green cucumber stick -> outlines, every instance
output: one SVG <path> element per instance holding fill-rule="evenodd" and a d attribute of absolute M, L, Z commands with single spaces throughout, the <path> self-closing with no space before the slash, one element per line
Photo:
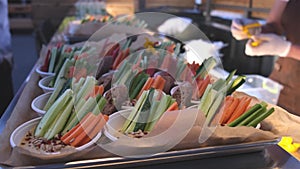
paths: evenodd
<path fill-rule="evenodd" d="M 148 131 L 151 131 L 155 125 L 156 123 L 161 117 L 165 111 L 166 111 L 170 104 L 170 102 L 172 99 L 172 97 L 168 95 L 163 95 L 163 96 L 157 108 L 157 111 L 153 114 L 153 118 L 150 120 L 149 124 L 147 124 L 148 126 L 146 127 Z"/>
<path fill-rule="evenodd" d="M 226 81 L 222 79 L 218 79 L 217 81 L 212 84 L 212 88 L 218 91 L 225 87 L 226 85 Z"/>
<path fill-rule="evenodd" d="M 73 89 L 75 96 L 76 94 L 77 93 L 78 93 L 80 88 L 81 88 L 85 81 L 85 78 L 81 77 L 79 81 L 78 82 L 74 84 L 74 83 L 73 81 L 74 86 L 73 84 Z M 75 79 L 74 77 L 73 80 Z"/>
<path fill-rule="evenodd" d="M 80 89 L 76 95 L 75 104 L 77 104 L 77 102 L 81 99 L 79 98 L 83 98 L 93 90 L 94 90 L 94 85 L 95 87 L 96 82 L 95 78 L 91 76 L 88 76 L 85 81 L 85 82 Z"/>
<path fill-rule="evenodd" d="M 51 54 L 49 66 L 48 72 L 54 73 L 52 72 L 54 72 L 54 68 L 57 55 L 57 47 L 53 47 L 51 50 Z"/>
<path fill-rule="evenodd" d="M 64 48 L 61 53 L 57 59 L 57 62 L 54 69 L 54 72 L 57 74 L 61 68 L 64 62 L 68 57 L 68 53 L 63 52 Z"/>
<path fill-rule="evenodd" d="M 76 115 L 72 115 L 70 119 L 69 119 L 62 132 L 63 133 L 65 133 L 71 129 L 76 125 L 78 124 L 78 123 L 87 113 L 92 111 L 96 104 L 96 100 L 94 98 L 90 97 L 84 104 L 82 107 L 79 107 L 74 110 L 75 114 Z"/>
<path fill-rule="evenodd" d="M 138 111 L 140 110 L 144 103 L 149 93 L 149 91 L 144 91 L 141 96 L 138 100 L 136 104 L 132 110 L 129 116 L 123 125 L 122 129 L 121 130 L 122 133 L 124 133 L 127 129 L 131 123 L 132 123 L 135 118 L 135 115 L 136 117 Z"/>
<path fill-rule="evenodd" d="M 62 110 L 62 108 L 72 96 L 73 94 L 72 90 L 68 89 L 69 90 L 66 90 L 64 94 L 59 97 L 49 109 L 43 117 L 37 126 L 35 130 L 35 136 L 43 136 L 45 132 L 61 110 Z"/>
<path fill-rule="evenodd" d="M 135 98 L 136 98 L 140 91 L 142 89 L 148 78 L 149 77 L 142 77 L 136 86 L 132 87 L 135 89 L 130 93 L 129 92 L 129 97 L 131 100 Z"/>
<path fill-rule="evenodd" d="M 57 86 L 51 95 L 43 109 L 43 110 L 47 111 L 50 107 L 55 101 L 59 96 L 59 95 L 67 80 L 65 79 L 59 79 L 58 82 L 59 85 Z"/>
<path fill-rule="evenodd" d="M 220 110 L 223 100 L 224 102 L 225 94 L 221 92 L 219 92 L 216 97 L 216 98 L 213 103 L 210 107 L 208 112 L 206 116 L 207 116 L 206 120 L 208 125 L 209 124 L 210 124 L 217 113 Z"/>
<path fill-rule="evenodd" d="M 236 68 L 235 70 L 234 70 L 227 76 L 226 81 L 226 85 L 229 84 L 230 80 L 231 81 L 237 70 Z"/>
<path fill-rule="evenodd" d="M 244 83 L 245 83 L 246 79 L 246 77 L 244 76 L 238 76 L 233 82 L 229 89 L 228 88 L 227 95 L 230 95 L 238 88 Z"/>
<path fill-rule="evenodd" d="M 55 126 L 54 124 L 53 128 L 50 128 L 50 134 L 47 136 L 45 136 L 46 140 L 47 138 L 48 140 L 54 138 L 56 134 L 60 133 L 63 129 L 72 111 L 74 103 L 74 99 L 72 97 L 67 104 L 67 105 L 63 111 L 62 109 L 62 113 L 59 117 L 58 120 L 54 122 Z"/>
<path fill-rule="evenodd" d="M 53 127 L 55 126 L 55 122 L 58 120 L 61 115 L 63 110 L 62 110 L 58 112 L 58 114 L 53 121 L 49 126 L 46 130 L 45 128 L 45 131 L 43 135 L 40 137 L 46 138 L 50 135 L 50 131 L 51 132 Z M 66 107 L 66 105 L 63 105 L 65 106 L 61 109 L 65 109 Z"/>
<path fill-rule="evenodd" d="M 253 113 L 259 109 L 263 107 L 262 106 L 261 104 L 256 104 L 253 106 L 239 117 L 230 123 L 229 122 L 228 126 L 233 127 L 234 127 L 245 119 Z"/>
<path fill-rule="evenodd" d="M 256 127 L 259 123 L 272 114 L 275 110 L 273 107 L 267 111 L 259 116 L 248 124 L 246 125 L 249 126 Z"/>
<path fill-rule="evenodd" d="M 68 72 L 70 67 L 74 64 L 74 60 L 72 60 L 66 59 L 63 65 L 58 74 L 54 84 L 54 87 L 57 87 L 58 84 L 57 79 L 67 78 L 67 76 L 66 76 Z"/>
<path fill-rule="evenodd" d="M 203 110 L 204 104 L 205 106 L 206 101 L 208 98 L 208 96 L 212 89 L 212 84 L 209 84 L 205 90 L 205 91 L 202 97 L 201 98 L 200 102 L 198 106 L 198 109 L 202 111 L 204 114 L 205 112 Z"/>
<path fill-rule="evenodd" d="M 265 106 L 262 107 L 253 113 L 241 122 L 236 125 L 238 126 L 246 126 L 252 121 L 262 114 L 266 112 L 267 110 Z"/>
<path fill-rule="evenodd" d="M 103 109 L 107 102 L 105 98 L 103 97 L 102 96 L 93 110 L 92 113 L 96 115 L 97 115 L 103 111 Z"/>

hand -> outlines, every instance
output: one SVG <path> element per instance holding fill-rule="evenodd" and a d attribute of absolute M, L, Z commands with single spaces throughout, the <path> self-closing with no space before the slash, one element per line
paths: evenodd
<path fill-rule="evenodd" d="M 240 40 L 246 39 L 249 38 L 249 35 L 247 34 L 248 33 L 243 31 L 243 26 L 255 23 L 259 23 L 258 22 L 253 20 L 247 19 L 236 19 L 232 21 L 231 30 L 232 35 L 235 39 Z M 249 28 L 248 30 L 251 35 L 255 35 L 260 33 L 261 31 L 261 27 L 255 27 L 253 28 Z"/>
<path fill-rule="evenodd" d="M 163 33 L 169 35 L 175 35 L 181 33 L 187 28 L 190 23 L 191 25 L 191 19 L 185 18 L 175 17 L 167 20 L 162 24 L 158 27 L 158 31 L 161 33 Z"/>
<path fill-rule="evenodd" d="M 253 38 L 247 41 L 245 52 L 246 54 L 252 56 L 272 55 L 275 55 L 283 57 L 287 56 L 290 50 L 291 46 L 291 42 L 290 42 L 286 40 L 282 37 L 275 34 L 260 34 L 252 37 Z M 260 43 L 258 46 L 254 47 L 250 44 L 254 41 L 260 41 Z"/>

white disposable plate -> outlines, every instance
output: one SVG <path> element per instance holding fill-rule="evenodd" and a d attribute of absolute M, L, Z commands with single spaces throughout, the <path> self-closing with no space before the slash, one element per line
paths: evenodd
<path fill-rule="evenodd" d="M 24 123 L 18 127 L 14 130 L 10 137 L 10 144 L 12 148 L 13 148 L 19 145 L 26 134 L 27 132 L 33 128 L 38 124 L 42 117 L 38 117 L 38 118 L 33 119 Z M 91 140 L 91 141 L 86 144 L 76 148 L 75 149 L 79 151 L 83 150 L 89 147 L 95 143 L 96 143 L 99 138 L 100 138 L 102 133 L 100 131 L 96 136 L 96 137 Z M 55 152 L 53 153 L 44 153 L 47 154 L 60 154 L 60 152 Z"/>
<path fill-rule="evenodd" d="M 49 92 L 53 92 L 54 91 L 54 87 L 49 87 L 49 85 L 50 81 L 55 77 L 53 76 L 48 76 L 43 78 L 39 81 L 38 85 L 45 93 Z"/>

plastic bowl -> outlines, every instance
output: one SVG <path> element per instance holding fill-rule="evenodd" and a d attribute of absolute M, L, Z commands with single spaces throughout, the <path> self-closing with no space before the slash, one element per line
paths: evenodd
<path fill-rule="evenodd" d="M 104 128 L 104 135 L 112 141 L 116 141 L 119 138 L 126 135 L 124 135 L 118 131 L 121 129 L 126 120 L 126 116 L 127 118 L 132 110 L 130 109 L 125 109 L 127 110 L 122 110 L 113 114 L 109 116 L 109 119 L 106 124 Z"/>
<path fill-rule="evenodd" d="M 56 74 L 49 72 L 45 72 L 41 70 L 42 65 L 39 66 L 35 69 L 36 71 L 41 77 L 53 76 Z"/>
<path fill-rule="evenodd" d="M 47 76 L 49 77 L 45 77 L 40 80 L 38 84 L 38 85 L 45 93 L 52 92 L 54 91 L 54 87 L 49 87 L 49 85 L 50 81 L 55 77 L 53 76 Z"/>
<path fill-rule="evenodd" d="M 37 97 L 33 100 L 31 104 L 31 108 L 41 116 L 43 116 L 46 112 L 47 111 L 43 110 L 44 107 L 50 97 L 52 93 L 53 92 L 49 92 L 44 94 L 43 94 Z"/>
<path fill-rule="evenodd" d="M 24 123 L 18 127 L 14 130 L 10 137 L 10 144 L 12 148 L 13 148 L 19 145 L 26 134 L 27 132 L 33 128 L 38 124 L 42 117 L 38 117 L 38 118 L 33 119 Z M 86 144 L 79 147 L 75 148 L 75 150 L 80 151 L 85 149 L 89 147 L 95 143 L 96 143 L 99 138 L 100 138 L 102 133 L 100 131 L 96 136 L 96 137 L 91 140 L 91 141 Z M 60 154 L 60 152 L 55 152 L 53 153 L 44 153 L 47 154 Z"/>

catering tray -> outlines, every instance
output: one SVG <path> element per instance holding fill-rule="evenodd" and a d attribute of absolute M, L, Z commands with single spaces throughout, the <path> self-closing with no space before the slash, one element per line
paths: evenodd
<path fill-rule="evenodd" d="M 269 148 L 274 148 L 279 140 L 277 139 L 275 140 L 264 141 L 249 143 L 244 143 L 231 145 L 200 148 L 190 149 L 188 150 L 172 151 L 161 153 L 156 154 L 150 157 L 134 158 L 114 157 L 108 158 L 104 158 L 88 160 L 76 161 L 65 163 L 36 166 L 34 167 L 49 168 L 85 168 L 83 167 L 94 168 L 166 168 L 167 166 L 173 168 L 179 168 L 180 166 L 184 166 L 188 168 L 192 167 L 193 168 L 197 166 L 197 163 L 205 168 L 229 168 L 233 169 L 238 168 L 272 168 L 278 164 L 272 159 L 267 150 Z M 22 166 L 26 168 L 31 166 Z M 229 161 L 232 164 L 228 164 Z"/>

